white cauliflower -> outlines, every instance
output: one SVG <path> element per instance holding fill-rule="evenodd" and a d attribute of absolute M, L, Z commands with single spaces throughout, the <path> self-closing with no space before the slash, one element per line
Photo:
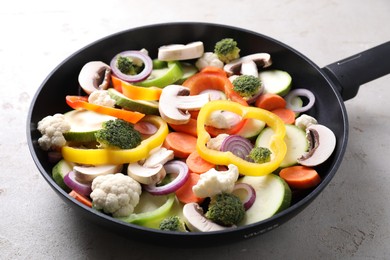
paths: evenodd
<path fill-rule="evenodd" d="M 306 130 L 307 127 L 312 124 L 316 124 L 318 123 L 316 119 L 315 118 L 305 114 L 302 114 L 302 115 L 295 119 L 295 125 L 303 130 Z"/>
<path fill-rule="evenodd" d="M 142 192 L 140 184 L 132 178 L 121 173 L 117 173 L 115 174 L 110 174 L 99 176 L 94 179 L 92 183 L 92 191 L 90 195 L 93 202 L 94 207 L 99 210 L 103 210 L 105 213 L 111 213 L 115 217 L 126 217 L 133 213 L 135 206 L 138 204 L 141 192 Z"/>
<path fill-rule="evenodd" d="M 42 135 L 38 140 L 38 143 L 41 148 L 46 151 L 51 149 L 55 150 L 65 145 L 66 141 L 62 133 L 68 132 L 72 126 L 66 120 L 64 115 L 58 113 L 52 116 L 47 116 L 40 121 L 39 120 L 37 128 Z"/>
<path fill-rule="evenodd" d="M 109 107 L 114 107 L 116 103 L 116 101 L 110 97 L 107 90 L 95 90 L 90 94 L 88 98 L 88 102 L 94 104 Z"/>
<path fill-rule="evenodd" d="M 212 52 L 206 52 L 196 61 L 195 66 L 200 70 L 201 70 L 206 67 L 209 66 L 217 67 L 222 69 L 224 67 L 224 63 L 220 60 L 219 60 L 217 55 Z"/>
<path fill-rule="evenodd" d="M 229 136 L 228 134 L 220 134 L 215 137 L 210 139 L 206 144 L 206 147 L 209 149 L 215 150 L 219 151 L 223 142 L 225 138 Z"/>
<path fill-rule="evenodd" d="M 217 194 L 224 192 L 231 193 L 237 180 L 239 176 L 239 172 L 237 166 L 229 163 L 227 171 L 218 171 L 213 168 L 206 172 L 200 175 L 200 178 L 197 184 L 193 186 L 192 190 L 196 196 L 202 198 L 211 197 Z"/>

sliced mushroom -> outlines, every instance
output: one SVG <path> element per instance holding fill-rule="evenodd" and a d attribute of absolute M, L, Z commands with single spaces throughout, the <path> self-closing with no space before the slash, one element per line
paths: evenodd
<path fill-rule="evenodd" d="M 198 110 L 203 106 L 210 101 L 210 95 L 207 93 L 196 95 L 189 96 L 190 90 L 187 88 L 180 85 L 169 85 L 164 88 L 160 96 L 159 105 L 159 111 L 161 116 L 166 122 L 174 124 L 183 124 L 187 123 L 190 119 L 190 114 L 187 112 L 190 110 Z"/>
<path fill-rule="evenodd" d="M 160 164 L 163 165 L 167 162 L 173 159 L 174 159 L 174 154 L 173 150 L 169 150 L 163 147 L 162 147 L 157 150 L 151 153 L 148 158 L 144 161 L 143 166 L 144 167 L 155 167 L 155 166 Z"/>
<path fill-rule="evenodd" d="M 240 73 L 243 75 L 250 75 L 256 77 L 258 77 L 258 70 L 257 65 L 253 60 L 249 60 L 242 63 Z"/>
<path fill-rule="evenodd" d="M 79 74 L 78 79 L 80 85 L 83 90 L 88 94 L 89 94 L 96 90 L 104 90 L 108 88 L 110 83 L 111 70 L 110 66 L 100 61 L 92 61 L 85 64 L 82 68 Z"/>
<path fill-rule="evenodd" d="M 245 56 L 244 56 L 231 62 L 226 64 L 224 67 L 225 72 L 229 75 L 237 74 L 241 73 L 241 68 L 244 62 L 252 61 L 258 66 L 256 67 L 261 67 L 265 68 L 271 66 L 272 62 L 270 54 L 266 53 L 255 53 L 257 54 L 253 54 Z"/>
<path fill-rule="evenodd" d="M 326 161 L 330 157 L 334 150 L 336 145 L 336 138 L 332 130 L 327 127 L 323 125 L 317 124 L 310 124 L 306 129 L 306 134 L 310 143 L 310 150 L 306 153 L 300 158 L 298 159 L 298 163 L 305 166 L 315 166 L 320 164 Z"/>
<path fill-rule="evenodd" d="M 187 227 L 193 232 L 203 232 L 216 231 L 225 230 L 233 227 L 227 227 L 219 225 L 206 218 L 203 214 L 203 211 L 201 207 L 196 203 L 188 203 L 184 205 L 183 210 L 183 216 L 184 216 Z"/>
<path fill-rule="evenodd" d="M 92 182 L 95 177 L 102 175 L 112 174 L 116 173 L 121 172 L 122 168 L 122 165 L 113 165 L 109 164 L 111 165 L 99 165 L 95 166 L 83 165 L 77 165 L 73 167 L 73 172 L 74 170 L 76 180 L 81 181 L 79 182 L 87 183 Z"/>
<path fill-rule="evenodd" d="M 136 163 L 132 163 L 128 165 L 127 172 L 128 175 L 137 181 L 142 184 L 149 185 L 155 184 L 159 182 L 165 177 L 166 173 L 166 172 L 162 164 L 158 164 L 153 167 L 145 167 L 137 162 Z"/>

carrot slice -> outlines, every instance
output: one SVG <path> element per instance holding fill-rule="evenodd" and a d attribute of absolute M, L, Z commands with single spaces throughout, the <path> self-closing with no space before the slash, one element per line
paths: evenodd
<path fill-rule="evenodd" d="M 290 109 L 284 108 L 280 108 L 278 109 L 272 110 L 271 112 L 275 114 L 281 118 L 285 124 L 294 124 L 295 120 L 295 115 L 296 115 L 294 111 Z"/>
<path fill-rule="evenodd" d="M 92 208 L 92 202 L 86 197 L 80 194 L 73 190 L 69 193 L 69 195 L 85 205 Z"/>
<path fill-rule="evenodd" d="M 195 173 L 189 173 L 189 177 L 187 181 L 184 184 L 184 185 L 179 188 L 175 193 L 179 201 L 186 204 L 186 203 L 197 202 L 195 203 L 200 203 L 205 199 L 197 197 L 194 193 L 192 189 L 193 186 L 196 185 L 200 178 L 200 175 Z"/>
<path fill-rule="evenodd" d="M 255 105 L 256 106 L 263 109 L 270 111 L 281 108 L 285 108 L 286 106 L 286 102 L 284 98 L 279 95 L 272 93 L 266 93 L 261 95 L 260 95 L 258 99 L 256 100 Z"/>
<path fill-rule="evenodd" d="M 173 150 L 174 152 L 175 157 L 184 159 L 188 157 L 192 152 L 196 150 L 196 146 L 197 138 L 191 135 L 181 132 L 170 132 L 166 137 L 163 146 L 168 149 Z"/>
<path fill-rule="evenodd" d="M 321 181 L 321 179 L 319 175 L 315 169 L 306 166 L 296 165 L 298 166 L 293 166 L 282 169 L 279 173 L 279 176 L 286 181 L 291 188 L 302 189 L 312 188 L 318 185 Z"/>
<path fill-rule="evenodd" d="M 199 153 L 195 150 L 187 157 L 186 162 L 186 163 L 189 168 L 189 169 L 191 172 L 200 174 L 206 172 L 211 169 L 215 167 L 215 165 L 207 161 L 200 157 Z"/>
<path fill-rule="evenodd" d="M 184 124 L 169 124 L 170 127 L 177 132 L 181 132 L 189 134 L 193 136 L 197 137 L 197 120 L 192 118 L 190 118 L 190 120 L 188 123 Z"/>

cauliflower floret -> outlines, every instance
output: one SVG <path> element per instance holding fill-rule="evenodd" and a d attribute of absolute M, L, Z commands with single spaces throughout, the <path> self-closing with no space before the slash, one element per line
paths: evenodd
<path fill-rule="evenodd" d="M 111 213 L 115 217 L 126 217 L 133 213 L 135 206 L 138 204 L 141 192 L 141 185 L 136 181 L 132 178 L 121 173 L 117 173 L 115 174 L 110 174 L 99 176 L 94 179 L 92 183 L 92 192 L 90 196 L 96 209 L 102 210 L 106 213 Z"/>
<path fill-rule="evenodd" d="M 206 52 L 196 61 L 195 66 L 200 70 L 201 70 L 206 67 L 211 66 L 215 67 L 223 69 L 222 68 L 224 67 L 224 63 L 220 60 L 216 54 L 212 52 Z"/>
<path fill-rule="evenodd" d="M 69 123 L 66 120 L 63 114 L 58 113 L 52 116 L 47 116 L 40 121 L 39 120 L 37 128 L 43 136 L 38 139 L 38 143 L 41 148 L 46 151 L 51 149 L 55 150 L 65 145 L 66 141 L 62 133 L 68 132 L 71 127 Z"/>
<path fill-rule="evenodd" d="M 302 115 L 295 119 L 295 125 L 303 130 L 306 130 L 307 127 L 312 124 L 316 124 L 318 123 L 316 119 L 315 118 L 305 114 L 302 114 Z"/>
<path fill-rule="evenodd" d="M 94 104 L 109 107 L 114 107 L 116 103 L 116 101 L 110 97 L 107 90 L 96 90 L 91 93 L 88 98 L 88 102 Z"/>
<path fill-rule="evenodd" d="M 224 192 L 231 193 L 237 180 L 239 176 L 239 172 L 237 166 L 229 163 L 227 171 L 218 171 L 213 168 L 206 172 L 200 175 L 200 178 L 197 184 L 193 187 L 193 191 L 196 196 L 202 198 L 211 197 L 217 194 Z"/>
<path fill-rule="evenodd" d="M 228 134 L 220 134 L 215 137 L 210 139 L 206 144 L 206 147 L 209 149 L 215 150 L 219 151 L 223 142 L 225 138 L 229 136 Z"/>

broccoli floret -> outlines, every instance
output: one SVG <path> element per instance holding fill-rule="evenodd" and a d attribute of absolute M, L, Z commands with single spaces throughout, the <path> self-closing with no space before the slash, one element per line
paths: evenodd
<path fill-rule="evenodd" d="M 162 230 L 167 231 L 171 231 L 186 232 L 186 229 L 184 221 L 179 217 L 175 215 L 176 216 L 170 216 L 162 220 L 162 221 L 159 226 L 159 229 Z"/>
<path fill-rule="evenodd" d="M 218 57 L 219 59 L 225 63 L 228 63 L 233 60 L 239 58 L 239 54 L 240 50 L 237 46 L 237 42 L 230 38 L 225 38 L 216 43 L 215 47 L 214 48 L 214 52 Z"/>
<path fill-rule="evenodd" d="M 233 194 L 223 192 L 211 198 L 209 206 L 205 216 L 212 221 L 218 224 L 225 226 L 230 226 L 235 225 L 242 221 L 245 215 L 245 210 L 243 204 L 239 198 Z"/>
<path fill-rule="evenodd" d="M 114 120 L 110 120 L 103 123 L 103 128 L 97 131 L 95 134 L 96 139 L 99 143 L 101 148 L 110 148 L 129 149 L 134 148 L 140 144 L 142 140 L 141 135 L 137 130 L 135 130 L 132 124 L 121 119 L 116 119 Z"/>
<path fill-rule="evenodd" d="M 265 163 L 270 161 L 271 157 L 271 153 L 270 149 L 263 147 L 254 147 L 249 154 L 248 157 L 254 161 L 256 163 Z"/>
<path fill-rule="evenodd" d="M 233 80 L 232 85 L 233 83 L 233 90 L 243 97 L 249 98 L 255 95 L 259 91 L 261 86 L 261 82 L 259 78 L 251 75 L 241 75 L 239 76 Z"/>
<path fill-rule="evenodd" d="M 141 72 L 143 68 L 143 65 L 138 64 L 135 62 L 134 62 L 132 58 L 128 57 L 119 56 L 117 59 L 117 66 L 120 71 L 125 74 L 130 75 L 135 75 Z"/>

